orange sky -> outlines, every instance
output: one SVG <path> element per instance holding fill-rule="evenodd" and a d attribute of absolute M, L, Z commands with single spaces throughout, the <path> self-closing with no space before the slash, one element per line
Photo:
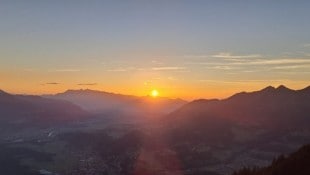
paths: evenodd
<path fill-rule="evenodd" d="M 184 79 L 185 80 L 167 78 L 164 74 L 156 79 L 149 79 L 145 72 L 141 75 L 127 75 L 126 72 L 118 75 L 117 79 L 113 80 L 111 78 L 107 80 L 107 75 L 101 79 L 101 76 L 87 75 L 87 73 L 75 72 L 55 72 L 27 70 L 16 71 L 11 70 L 6 72 L 2 71 L 0 75 L 1 85 L 1 89 L 11 93 L 24 94 L 50 94 L 62 92 L 68 89 L 90 89 L 132 95 L 142 96 L 149 95 L 150 91 L 154 89 L 158 90 L 161 96 L 176 98 L 181 98 L 189 100 L 200 98 L 224 98 L 241 91 L 252 91 L 259 90 L 269 85 L 276 86 L 283 84 L 293 89 L 301 89 L 310 85 L 308 81 L 274 80 L 266 80 L 262 81 L 254 80 L 237 81 L 219 80 L 206 80 Z M 45 79 L 49 79 L 51 81 L 46 81 Z"/>
<path fill-rule="evenodd" d="M 152 89 L 158 89 L 161 96 L 178 97 L 186 99 L 205 98 L 225 98 L 237 92 L 258 90 L 270 85 L 276 86 L 283 84 L 294 89 L 299 89 L 310 85 L 310 25 L 309 21 L 310 11 L 310 1 L 302 1 L 298 3 L 291 1 L 287 1 L 279 3 L 274 1 L 263 2 L 259 1 L 207 1 L 201 0 L 193 1 L 133 1 L 96 1 L 91 3 L 84 1 L 77 1 L 73 3 L 66 3 L 62 1 L 19 2 L 15 1 L 0 2 L 0 89 L 13 93 L 40 94 L 46 94 L 62 92 L 68 89 L 92 89 L 125 94 L 143 96 L 148 95 Z"/>

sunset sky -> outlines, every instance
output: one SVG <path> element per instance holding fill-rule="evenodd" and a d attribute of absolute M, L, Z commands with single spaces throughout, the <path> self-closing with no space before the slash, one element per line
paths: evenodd
<path fill-rule="evenodd" d="M 310 85 L 310 1 L 305 0 L 287 1 L 274 1 L 268 0 L 246 1 L 168 0 L 94 1 L 32 0 L 8 1 L 0 1 L 0 89 L 13 93 L 42 94 L 62 92 L 68 89 L 91 89 L 142 96 L 147 95 L 153 89 L 158 89 L 160 96 L 177 97 L 188 99 L 199 98 L 223 98 L 240 91 L 258 90 L 269 85 L 277 86 L 283 84 L 296 90 Z"/>

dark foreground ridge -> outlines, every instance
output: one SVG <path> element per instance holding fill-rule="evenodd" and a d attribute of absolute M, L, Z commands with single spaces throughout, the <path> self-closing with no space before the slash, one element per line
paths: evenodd
<path fill-rule="evenodd" d="M 235 175 L 309 175 L 310 173 L 310 145 L 305 145 L 296 152 L 291 154 L 287 157 L 283 155 L 279 156 L 278 158 L 274 159 L 271 165 L 267 167 L 261 168 L 244 168 L 232 174 Z"/>

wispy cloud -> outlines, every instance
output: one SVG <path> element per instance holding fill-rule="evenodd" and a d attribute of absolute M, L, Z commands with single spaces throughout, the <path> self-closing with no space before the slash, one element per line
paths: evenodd
<path fill-rule="evenodd" d="M 145 81 L 144 84 L 146 86 L 153 84 L 152 83 L 152 81 Z"/>
<path fill-rule="evenodd" d="M 175 71 L 182 70 L 186 70 L 186 67 L 173 67 L 175 66 L 169 67 L 170 66 L 166 67 L 153 67 L 152 70 L 157 71 Z"/>
<path fill-rule="evenodd" d="M 115 67 L 111 67 L 107 69 L 106 70 L 106 71 L 111 72 L 120 72 L 133 71 L 138 70 L 140 69 L 133 66 L 117 66 Z"/>
<path fill-rule="evenodd" d="M 284 69 L 286 70 L 289 69 L 294 69 L 309 68 L 310 70 L 310 64 L 305 64 L 307 65 L 291 65 L 277 66 L 273 67 L 273 69 L 282 69 L 280 70 Z"/>
<path fill-rule="evenodd" d="M 173 81 L 173 80 L 177 80 L 177 78 L 170 76 L 168 77 L 167 78 L 167 79 Z"/>
<path fill-rule="evenodd" d="M 83 86 L 94 86 L 98 84 L 96 83 L 80 83 L 76 85 Z"/>
<path fill-rule="evenodd" d="M 23 70 L 23 71 L 28 72 L 33 72 L 35 70 L 31 68 L 26 68 L 24 69 Z"/>
<path fill-rule="evenodd" d="M 197 66 L 204 66 L 205 69 L 216 70 L 226 70 L 237 71 L 238 73 L 247 72 L 257 72 L 267 70 L 272 70 L 270 69 L 277 70 L 283 69 L 288 70 L 288 69 L 292 70 L 295 70 L 309 68 L 310 70 L 310 58 L 304 57 L 306 58 L 268 58 L 262 59 L 264 58 L 242 59 L 237 59 L 237 61 L 233 59 L 227 59 L 215 60 L 217 61 L 212 60 L 200 62 L 187 62 L 186 64 L 190 66 L 192 65 Z"/>
<path fill-rule="evenodd" d="M 152 60 L 151 63 L 154 64 L 160 65 L 165 64 L 161 61 L 157 60 Z"/>
<path fill-rule="evenodd" d="M 125 68 L 116 68 L 114 69 L 110 69 L 106 71 L 113 72 L 124 72 L 129 70 Z"/>
<path fill-rule="evenodd" d="M 310 47 L 310 43 L 307 43 L 302 46 L 304 47 L 308 47 L 306 48 Z"/>
<path fill-rule="evenodd" d="M 50 82 L 42 84 L 43 85 L 59 85 L 61 83 L 55 82 Z"/>
<path fill-rule="evenodd" d="M 231 80 L 223 80 L 207 79 L 200 79 L 199 82 L 206 83 L 217 83 L 234 84 L 239 84 L 256 83 L 264 83 L 269 82 L 283 84 L 283 82 L 300 82 L 307 83 L 306 81 L 298 80 L 282 79 L 250 79 L 252 80 L 247 79 Z"/>
<path fill-rule="evenodd" d="M 292 64 L 299 64 L 310 63 L 310 59 L 301 59 L 289 58 L 287 59 L 267 59 L 251 60 L 240 62 L 232 63 L 230 64 L 239 65 L 275 65 Z"/>
<path fill-rule="evenodd" d="M 51 72 L 79 72 L 82 70 L 78 69 L 58 69 L 54 70 L 49 71 Z"/>
<path fill-rule="evenodd" d="M 218 66 L 207 67 L 205 68 L 212 69 L 227 70 L 231 70 L 236 69 L 238 68 L 227 65 L 216 65 Z"/>
<path fill-rule="evenodd" d="M 213 66 L 211 65 L 215 66 L 222 65 L 227 65 L 228 63 L 229 62 L 224 62 L 227 60 L 221 61 L 214 60 L 212 61 L 206 61 L 198 62 L 200 61 L 196 62 L 198 61 L 194 62 L 196 61 L 190 62 L 185 62 L 184 64 L 188 65 L 192 66 L 190 65 L 194 65 L 197 66 L 195 65 L 202 66 Z"/>
<path fill-rule="evenodd" d="M 187 58 L 208 58 L 211 56 L 209 55 L 185 55 L 182 57 Z"/>
<path fill-rule="evenodd" d="M 234 55 L 231 53 L 227 52 L 223 52 L 221 53 L 217 53 L 219 54 L 212 55 L 212 57 L 217 58 L 233 59 L 238 59 L 253 58 L 260 58 L 263 56 L 259 54 L 240 55 Z"/>

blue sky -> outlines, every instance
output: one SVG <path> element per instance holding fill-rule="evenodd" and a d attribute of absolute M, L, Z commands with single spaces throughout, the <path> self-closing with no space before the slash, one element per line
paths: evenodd
<path fill-rule="evenodd" d="M 228 95 L 234 91 L 259 88 L 270 84 L 274 85 L 286 84 L 297 89 L 310 83 L 310 63 L 310 1 L 202 1 L 198 0 L 188 1 L 177 0 L 165 1 L 134 0 L 130 1 L 56 1 L 27 0 L 29 1 L 0 1 L 0 79 L 3 84 L 1 88 L 18 93 L 45 93 L 59 91 L 69 88 L 89 88 L 141 95 L 151 88 L 158 88 L 172 96 L 210 97 Z M 58 82 L 52 87 L 42 89 L 42 83 Z M 198 91 L 196 95 L 185 95 L 190 90 Z M 96 85 L 91 87 L 85 86 L 81 87 L 77 84 L 91 84 Z M 139 93 L 135 92 L 136 88 L 141 89 Z"/>

